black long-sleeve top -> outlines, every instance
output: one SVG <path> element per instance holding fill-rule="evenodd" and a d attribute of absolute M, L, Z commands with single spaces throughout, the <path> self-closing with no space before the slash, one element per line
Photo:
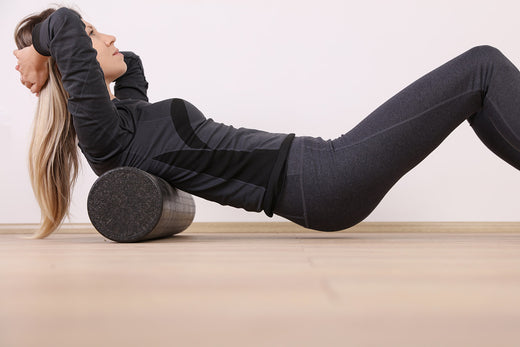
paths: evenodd
<path fill-rule="evenodd" d="M 140 58 L 132 52 L 123 52 L 128 71 L 116 80 L 114 91 L 116 98 L 111 101 L 102 70 L 96 58 L 97 53 L 85 31 L 85 26 L 78 14 L 66 8 L 60 8 L 44 21 L 36 26 L 32 33 L 33 45 L 40 54 L 54 57 L 61 75 L 64 88 L 69 93 L 68 106 L 78 138 L 79 146 L 95 173 L 99 175 L 115 167 L 126 166 L 136 167 L 160 177 L 181 190 L 219 203 L 258 212 L 263 210 L 271 217 L 277 197 L 283 185 L 286 170 L 285 163 L 294 134 L 279 134 L 244 128 L 236 128 L 207 119 L 197 108 L 186 100 L 175 98 L 153 103 L 148 102 L 147 91 L 148 86 Z"/>

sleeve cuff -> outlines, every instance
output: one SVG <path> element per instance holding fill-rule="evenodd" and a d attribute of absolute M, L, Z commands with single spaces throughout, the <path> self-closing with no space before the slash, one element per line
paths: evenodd
<path fill-rule="evenodd" d="M 44 56 L 51 56 L 50 52 L 43 47 L 41 45 L 40 40 L 40 36 L 41 24 L 43 23 L 39 23 L 33 28 L 32 33 L 32 42 L 35 49 L 38 53 Z"/>

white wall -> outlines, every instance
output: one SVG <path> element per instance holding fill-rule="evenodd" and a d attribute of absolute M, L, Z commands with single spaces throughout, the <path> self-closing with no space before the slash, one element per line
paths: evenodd
<path fill-rule="evenodd" d="M 149 94 L 151 102 L 178 96 L 194 103 L 205 115 L 223 123 L 278 132 L 287 132 L 331 138 L 344 133 L 391 96 L 422 75 L 475 45 L 488 44 L 497 47 L 520 67 L 520 6 L 517 1 L 443 0 L 424 2 L 412 0 L 379 1 L 285 0 L 158 1 L 82 0 L 65 4 L 77 5 L 85 17 L 101 31 L 117 35 L 116 46 L 122 50 L 133 50 L 142 57 L 150 85 Z M 464 123 L 434 153 L 398 183 L 368 220 L 375 221 L 519 221 L 520 173 L 496 158 L 481 144 L 468 125 Z M 39 222 L 39 212 L 30 187 L 25 162 L 30 126 L 37 99 L 20 84 L 14 56 L 13 29 L 20 18 L 48 6 L 48 1 L 25 0 L 21 2 L 3 1 L 0 7 L 0 64 L 4 83 L 0 85 L 0 154 L 3 161 L 0 173 L 0 223 Z M 195 221 L 257 221 L 280 220 L 197 199 L 198 209 Z M 84 168 L 75 191 L 71 222 L 87 222 L 86 199 L 90 187 L 96 177 L 84 161 Z"/>

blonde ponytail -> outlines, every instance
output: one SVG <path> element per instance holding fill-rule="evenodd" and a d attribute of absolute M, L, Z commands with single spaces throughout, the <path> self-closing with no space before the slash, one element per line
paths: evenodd
<path fill-rule="evenodd" d="M 33 190 L 41 210 L 41 227 L 31 238 L 44 238 L 57 229 L 61 224 L 64 218 L 68 217 L 72 191 L 77 178 L 79 166 L 79 155 L 77 147 L 77 138 L 70 114 L 67 108 L 68 95 L 62 85 L 60 76 L 53 58 L 48 60 L 49 68 L 49 79 L 40 92 L 38 104 L 33 126 L 33 130 L 28 159 L 29 173 Z"/>
<path fill-rule="evenodd" d="M 45 238 L 58 228 L 69 213 L 72 191 L 78 175 L 79 161 L 76 132 L 73 126 L 72 119 L 67 107 L 68 94 L 65 90 L 61 81 L 61 76 L 54 60 L 51 56 L 48 60 L 49 74 L 48 80 L 40 92 L 36 113 L 33 124 L 33 129 L 28 158 L 29 175 L 34 194 L 41 210 L 41 224 L 39 230 L 29 238 L 36 239 Z M 15 40 L 17 47 L 21 49 L 32 44 L 32 31 L 36 24 L 40 23 L 53 13 L 56 9 L 50 8 L 40 13 L 26 17 L 18 24 L 15 30 Z"/>

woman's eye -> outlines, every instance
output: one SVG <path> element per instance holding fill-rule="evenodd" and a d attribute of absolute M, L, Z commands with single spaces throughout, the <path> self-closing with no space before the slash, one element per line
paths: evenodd
<path fill-rule="evenodd" d="M 89 34 L 89 36 L 92 36 L 94 33 L 94 31 L 91 31 Z"/>

